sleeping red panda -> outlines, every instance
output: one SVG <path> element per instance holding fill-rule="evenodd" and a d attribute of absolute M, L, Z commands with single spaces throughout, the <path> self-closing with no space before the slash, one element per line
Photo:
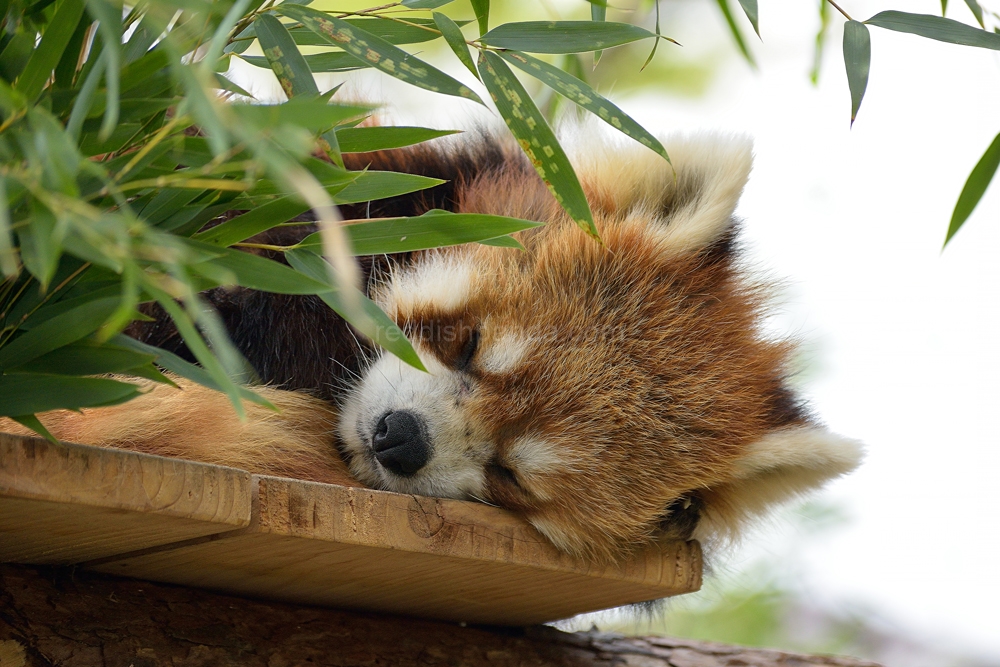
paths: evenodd
<path fill-rule="evenodd" d="M 223 395 L 182 381 L 182 391 L 158 384 L 142 397 L 122 406 L 42 415 L 41 420 L 59 439 L 125 448 L 230 465 L 254 472 L 373 487 L 397 492 L 478 500 L 519 512 L 561 550 L 599 561 L 619 561 L 640 545 L 664 536 L 712 541 L 734 535 L 745 522 L 773 505 L 855 468 L 861 457 L 860 444 L 825 431 L 787 386 L 791 344 L 770 339 L 760 330 L 769 288 L 740 272 L 734 210 L 751 168 L 751 147 L 740 139 L 705 137 L 666 142 L 673 166 L 647 149 L 594 148 L 576 165 L 604 243 L 589 239 L 568 219 L 525 158 L 506 144 L 487 139 L 436 149 L 424 147 L 346 157 L 353 168 L 389 169 L 443 178 L 448 182 L 431 190 L 343 209 L 345 218 L 417 215 L 434 208 L 515 216 L 549 224 L 517 235 L 527 251 L 478 244 L 361 260 L 371 295 L 407 333 L 430 372 L 425 374 L 355 338 L 348 326 L 316 298 L 282 296 L 241 289 L 217 289 L 207 295 L 225 321 L 233 340 L 268 386 L 259 390 L 282 410 L 278 413 L 248 404 L 249 420 L 241 423 Z M 161 315 L 153 322 L 136 322 L 130 334 L 183 355 L 188 355 L 170 321 Z M 270 232 L 272 242 L 279 239 L 298 227 Z"/>

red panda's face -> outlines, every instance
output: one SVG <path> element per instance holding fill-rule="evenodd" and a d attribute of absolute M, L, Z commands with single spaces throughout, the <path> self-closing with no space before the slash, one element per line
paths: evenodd
<path fill-rule="evenodd" d="M 795 446 L 817 430 L 784 385 L 788 345 L 763 338 L 759 329 L 764 291 L 740 275 L 731 255 L 732 208 L 743 181 L 727 174 L 725 164 L 717 175 L 700 168 L 657 176 L 658 199 L 590 189 L 603 246 L 552 213 L 547 227 L 521 234 L 526 251 L 486 246 L 466 246 L 428 253 L 376 289 L 375 298 L 412 341 L 430 372 L 417 371 L 387 353 L 372 363 L 342 405 L 339 433 L 352 471 L 363 483 L 390 491 L 480 500 L 519 512 L 562 550 L 602 560 L 615 560 L 684 518 L 679 508 L 703 507 L 717 527 L 744 510 L 735 503 L 764 505 L 851 467 L 856 459 L 856 447 L 837 458 L 841 441 L 816 436 L 800 467 Z M 473 184 L 469 210 L 519 215 L 506 204 L 531 197 Z M 477 187 L 487 190 L 487 204 L 475 204 Z M 733 488 L 748 489 L 738 502 Z"/>
<path fill-rule="evenodd" d="M 375 296 L 416 346 L 430 372 L 419 372 L 388 354 L 375 361 L 343 406 L 340 429 L 355 475 L 366 484 L 397 492 L 476 499 L 519 511 L 563 550 L 600 556 L 620 552 L 622 542 L 634 544 L 653 533 L 672 500 L 691 490 L 732 451 L 746 424 L 724 434 L 712 411 L 739 411 L 757 431 L 763 427 L 753 405 L 741 407 L 737 380 L 711 368 L 711 349 L 693 355 L 692 338 L 716 335 L 733 347 L 727 366 L 738 374 L 762 354 L 772 363 L 781 352 L 752 343 L 740 327 L 752 329 L 753 303 L 721 292 L 730 290 L 730 270 L 724 263 L 665 257 L 643 221 L 619 221 L 605 228 L 603 247 L 567 225 L 556 225 L 525 238 L 526 251 L 487 247 L 434 252 L 395 276 Z M 716 377 L 710 393 L 694 371 L 700 364 L 703 375 Z M 711 332 L 721 318 L 730 321 L 728 331 Z M 688 435 L 711 433 L 711 442 Z"/>

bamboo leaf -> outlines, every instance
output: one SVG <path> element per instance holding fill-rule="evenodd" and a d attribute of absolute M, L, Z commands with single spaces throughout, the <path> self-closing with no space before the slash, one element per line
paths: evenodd
<path fill-rule="evenodd" d="M 470 89 L 453 78 L 380 38 L 356 27 L 345 21 L 299 5 L 281 4 L 276 7 L 282 14 L 300 22 L 330 43 L 363 60 L 389 75 L 421 88 L 468 99 L 482 103 L 479 97 Z"/>
<path fill-rule="evenodd" d="M 160 367 L 179 376 L 218 391 L 223 391 L 222 388 L 204 368 L 195 365 L 168 351 L 146 344 L 127 336 L 119 334 L 111 339 L 111 342 L 119 346 L 155 356 L 155 364 Z M 271 403 L 245 387 L 236 386 L 236 390 L 240 398 L 271 408 L 276 409 Z"/>
<path fill-rule="evenodd" d="M 732 36 L 738 48 L 743 56 L 752 67 L 756 67 L 755 61 L 748 47 L 732 13 L 728 0 L 716 0 L 720 10 L 723 14 Z"/>
<path fill-rule="evenodd" d="M 760 35 L 758 23 L 758 7 L 757 0 L 739 0 L 745 14 L 752 25 L 759 39 Z"/>
<path fill-rule="evenodd" d="M 606 20 L 607 6 L 604 4 L 593 2 L 591 5 L 591 20 L 597 22 L 605 22 Z M 594 53 L 594 66 L 596 67 L 600 60 L 603 50 L 596 50 Z"/>
<path fill-rule="evenodd" d="M 290 98 L 296 95 L 319 95 L 319 90 L 307 64 L 284 25 L 273 15 L 264 13 L 258 16 L 254 23 L 260 44 L 266 58 L 286 95 Z"/>
<path fill-rule="evenodd" d="M 337 135 L 342 151 L 348 153 L 369 152 L 403 147 L 458 133 L 456 130 L 435 130 L 421 127 L 403 126 L 388 126 L 384 127 L 368 127 L 342 128 L 337 130 Z"/>
<path fill-rule="evenodd" d="M 314 73 L 351 71 L 359 69 L 371 67 L 369 63 L 361 61 L 349 53 L 339 52 L 324 53 L 307 55 L 303 56 L 310 71 Z M 265 56 L 240 56 L 248 63 L 258 67 L 270 69 L 271 65 Z"/>
<path fill-rule="evenodd" d="M 196 241 L 224 247 L 243 241 L 255 235 L 298 216 L 309 210 L 309 206 L 298 197 L 291 195 L 287 195 L 262 205 L 192 237 Z"/>
<path fill-rule="evenodd" d="M 972 12 L 980 26 L 985 29 L 982 6 L 975 0 L 965 0 L 966 4 Z"/>
<path fill-rule="evenodd" d="M 272 70 L 288 98 L 298 96 L 319 97 L 319 91 L 309 66 L 286 29 L 277 18 L 270 14 L 261 14 L 256 21 L 258 39 Z M 327 131 L 322 134 L 325 150 L 334 162 L 341 166 L 343 162 L 335 132 Z"/>
<path fill-rule="evenodd" d="M 863 23 L 894 31 L 913 34 L 943 42 L 996 50 L 1000 50 L 1000 34 L 993 33 L 967 25 L 963 23 L 934 15 L 914 14 L 897 11 L 883 11 Z"/>
<path fill-rule="evenodd" d="M 594 238 L 600 238 L 590 209 L 578 179 L 566 155 L 548 124 L 523 87 L 500 56 L 484 50 L 480 55 L 479 68 L 484 82 L 501 115 L 536 170 L 545 182 L 556 199 L 576 223 Z"/>
<path fill-rule="evenodd" d="M 478 25 L 481 36 L 487 33 L 489 29 L 490 0 L 470 0 Z"/>
<path fill-rule="evenodd" d="M 293 98 L 284 103 L 267 105 L 251 104 L 238 104 L 231 105 L 232 110 L 246 122 L 257 128 L 274 128 L 283 125 L 294 125 L 312 132 L 324 131 L 342 122 L 364 116 L 371 112 L 369 107 L 347 105 L 331 104 L 320 98 Z"/>
<path fill-rule="evenodd" d="M 954 209 L 944 243 L 945 247 L 969 217 L 981 199 L 995 174 L 1000 166 L 1000 134 L 998 134 L 974 168 L 965 184 Z"/>
<path fill-rule="evenodd" d="M 220 255 L 205 262 L 192 265 L 192 270 L 199 271 L 207 265 L 230 272 L 241 286 L 272 293 L 306 295 L 317 294 L 329 290 L 328 284 L 318 282 L 276 261 L 233 249 L 204 245 Z"/>
<path fill-rule="evenodd" d="M 509 23 L 501 25 L 482 36 L 481 41 L 485 44 L 499 48 L 536 53 L 576 53 L 603 49 L 657 36 L 652 32 L 631 24 L 612 22 L 574 21 L 556 21 L 552 22 L 533 21 Z"/>
<path fill-rule="evenodd" d="M 99 375 L 124 372 L 149 363 L 155 359 L 154 355 L 141 353 L 114 345 L 102 344 L 87 340 L 82 340 L 56 349 L 19 366 L 16 372 L 25 372 L 72 376 Z"/>
<path fill-rule="evenodd" d="M 420 370 L 427 371 L 409 340 L 402 331 L 376 304 L 358 291 L 354 296 L 367 317 L 356 323 L 352 322 L 352 326 L 375 343 L 393 354 L 406 363 Z M 307 250 L 293 250 L 285 253 L 286 258 L 291 266 L 300 272 L 318 281 L 324 280 L 330 283 L 330 266 L 321 256 Z M 346 319 L 341 296 L 337 291 L 327 291 L 318 296 L 333 310 Z"/>
<path fill-rule="evenodd" d="M 871 52 L 870 37 L 867 27 L 861 22 L 851 20 L 844 24 L 843 51 L 852 103 L 851 120 L 852 126 L 859 109 L 866 89 L 869 76 Z"/>
<path fill-rule="evenodd" d="M 7 370 L 15 368 L 56 349 L 84 338 L 98 329 L 113 313 L 118 303 L 118 297 L 95 299 L 45 320 L 30 330 L 22 334 L 0 349 L 0 368 Z M 24 414 L 34 412 L 34 410 L 24 410 L 13 414 Z"/>
<path fill-rule="evenodd" d="M 619 131 L 659 154 L 669 161 L 669 156 L 659 140 L 647 131 L 618 107 L 592 89 L 587 83 L 563 70 L 531 56 L 521 53 L 508 51 L 499 53 L 505 60 L 536 78 L 559 93 L 596 116 Z"/>
<path fill-rule="evenodd" d="M 47 287 L 57 268 L 64 234 L 64 230 L 50 210 L 35 202 L 33 207 L 31 224 L 23 226 L 16 230 L 20 246 L 20 257 L 25 267 L 39 282 L 43 288 Z"/>
<path fill-rule="evenodd" d="M 19 270 L 19 258 L 18 253 L 13 244 L 7 189 L 7 177 L 0 173 L 0 271 L 6 279 L 16 276 Z"/>
<path fill-rule="evenodd" d="M 435 210 L 416 217 L 388 218 L 345 225 L 344 230 L 356 255 L 387 254 L 420 250 L 487 240 L 543 225 L 542 223 L 494 215 L 455 213 Z M 307 237 L 299 244 L 299 248 L 321 253 L 320 235 L 316 233 Z"/>
<path fill-rule="evenodd" d="M 444 5 L 448 4 L 454 0 L 402 0 L 401 4 L 406 7 L 413 9 L 435 9 Z"/>
<path fill-rule="evenodd" d="M 818 0 L 819 10 L 819 22 L 820 24 L 815 37 L 814 44 L 813 64 L 810 72 L 810 81 L 815 87 L 818 83 L 825 43 L 830 21 L 830 12 L 827 0 Z"/>
<path fill-rule="evenodd" d="M 56 409 L 77 409 L 83 407 L 96 407 L 118 404 L 136 397 L 140 394 L 137 386 L 111 379 L 72 377 L 42 374 L 16 373 L 0 376 L 0 416 L 18 417 L 18 421 L 24 423 L 25 416 Z"/>
<path fill-rule="evenodd" d="M 119 85 L 122 37 L 123 33 L 121 8 L 116 6 L 105 0 L 87 0 L 87 6 L 90 12 L 98 22 L 98 30 L 101 35 L 101 57 L 105 64 L 104 71 L 106 87 L 106 105 L 104 117 L 99 136 L 104 140 L 110 137 L 118 123 L 119 105 Z"/>
<path fill-rule="evenodd" d="M 437 12 L 433 12 L 432 15 L 434 21 L 449 46 L 463 65 L 479 80 L 479 75 L 467 44 L 459 26 L 447 16 Z"/>
<path fill-rule="evenodd" d="M 213 345 L 215 353 L 210 349 L 194 321 L 185 309 L 169 294 L 147 281 L 144 287 L 156 300 L 173 321 L 185 344 L 212 379 L 214 387 L 226 393 L 240 418 L 246 416 L 241 401 L 242 395 L 239 386 L 231 377 L 238 373 L 238 369 L 232 367 L 232 357 L 238 354 L 230 341 L 218 332 L 205 328 L 206 321 L 199 317 L 199 323 L 207 335 L 213 335 Z"/>
<path fill-rule="evenodd" d="M 477 242 L 483 245 L 518 249 L 521 250 L 526 250 L 524 246 L 516 239 L 511 236 L 502 236 L 491 239 L 487 239 Z"/>
<path fill-rule="evenodd" d="M 61 0 L 39 43 L 34 49 L 24 69 L 15 83 L 15 89 L 32 101 L 38 97 L 60 60 L 74 33 L 83 14 L 84 6 L 82 0 Z"/>
<path fill-rule="evenodd" d="M 381 17 L 344 18 L 348 23 L 395 45 L 421 43 L 434 40 L 440 37 L 432 19 L 418 18 L 407 18 L 405 23 Z M 328 46 L 330 42 L 306 28 L 298 27 L 288 30 L 298 45 L 319 45 Z M 455 21 L 461 27 L 470 21 Z"/>
<path fill-rule="evenodd" d="M 348 204 L 388 198 L 428 188 L 445 182 L 441 180 L 412 174 L 376 171 L 368 171 L 358 175 L 355 181 L 333 196 L 334 202 L 338 204 Z"/>
<path fill-rule="evenodd" d="M 44 426 L 37 418 L 34 414 L 30 415 L 10 416 L 11 419 L 30 429 L 44 438 L 55 444 L 59 442 Z"/>

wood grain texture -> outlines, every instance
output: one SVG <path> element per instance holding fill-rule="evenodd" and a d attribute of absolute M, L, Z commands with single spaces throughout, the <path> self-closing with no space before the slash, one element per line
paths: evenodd
<path fill-rule="evenodd" d="M 438 666 L 459 667 L 767 667 L 879 667 L 874 663 L 848 658 L 809 655 L 660 637 L 627 637 L 606 633 L 564 633 L 549 627 L 505 628 L 461 627 L 456 624 L 254 601 L 179 587 L 159 585 L 64 569 L 0 565 L 0 665 L 7 667 L 287 667 L 298 665 L 333 667 L 389 665 L 396 667 Z"/>
<path fill-rule="evenodd" d="M 67 444 L 56 445 L 41 439 L 0 433 L 0 561 L 35 563 L 74 563 L 239 528 L 250 524 L 251 477 L 247 473 L 233 469 L 128 452 Z"/>
<path fill-rule="evenodd" d="M 257 476 L 253 519 L 248 529 L 86 564 L 89 568 L 120 575 L 190 585 L 263 598 L 363 610 L 406 614 L 420 617 L 491 624 L 524 625 L 568 617 L 573 614 L 659 598 L 697 590 L 701 581 L 701 554 L 696 542 L 668 542 L 648 548 L 621 566 L 598 566 L 573 559 L 558 551 L 525 521 L 503 510 L 479 504 Z"/>

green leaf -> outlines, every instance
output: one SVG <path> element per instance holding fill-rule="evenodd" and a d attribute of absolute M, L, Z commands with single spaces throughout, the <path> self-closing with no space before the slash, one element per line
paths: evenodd
<path fill-rule="evenodd" d="M 746 43 L 733 15 L 729 5 L 728 0 L 716 0 L 720 10 L 722 12 L 734 40 L 743 56 L 752 67 L 756 67 L 755 61 Z"/>
<path fill-rule="evenodd" d="M 996 50 L 1000 50 L 1000 34 L 993 33 L 967 25 L 963 23 L 934 15 L 914 14 L 897 11 L 883 11 L 863 23 L 898 32 L 914 34 L 939 41 Z"/>
<path fill-rule="evenodd" d="M 236 375 L 239 369 L 233 367 L 233 357 L 238 354 L 230 341 L 214 329 L 204 326 L 216 324 L 199 314 L 198 324 L 206 336 L 211 336 L 215 353 L 210 349 L 191 316 L 171 295 L 163 291 L 147 280 L 144 287 L 156 300 L 171 318 L 187 347 L 210 376 L 215 387 L 226 393 L 240 418 L 246 415 L 240 400 L 241 396 L 240 387 L 233 380 L 231 376 Z M 190 304 L 190 307 L 200 307 L 202 304 Z"/>
<path fill-rule="evenodd" d="M 371 67 L 369 63 L 359 60 L 349 53 L 339 52 L 331 52 L 303 56 L 310 71 L 314 73 L 331 72 L 342 72 Z M 258 67 L 270 69 L 270 64 L 266 57 L 256 56 L 240 56 L 247 62 Z"/>
<path fill-rule="evenodd" d="M 422 127 L 404 126 L 388 126 L 384 127 L 368 127 L 342 128 L 337 130 L 337 135 L 342 152 L 349 153 L 369 152 L 403 147 L 458 133 L 456 130 L 436 130 Z"/>
<path fill-rule="evenodd" d="M 406 363 L 420 370 L 427 371 L 409 340 L 399 328 L 376 304 L 358 291 L 354 296 L 367 317 L 356 323 L 348 320 L 352 327 Z M 325 280 L 330 284 L 330 266 L 321 256 L 307 250 L 293 250 L 285 253 L 286 258 L 292 267 L 318 281 Z M 335 291 L 328 291 L 318 295 L 326 304 L 347 321 L 346 311 L 343 307 L 341 295 Z"/>
<path fill-rule="evenodd" d="M 79 340 L 96 331 L 111 315 L 118 304 L 118 297 L 93 300 L 50 318 L 14 339 L 0 349 L 0 368 L 7 369 L 15 368 L 51 351 Z M 28 414 L 35 410 L 23 410 L 13 414 Z"/>
<path fill-rule="evenodd" d="M 25 372 L 60 375 L 72 375 L 76 376 L 121 373 L 149 363 L 155 359 L 154 355 L 141 353 L 114 345 L 100 344 L 87 340 L 82 340 L 54 350 L 18 367 L 16 372 Z"/>
<path fill-rule="evenodd" d="M 364 31 L 345 21 L 299 5 L 281 4 L 276 7 L 282 14 L 298 21 L 334 45 L 369 63 L 376 68 L 398 79 L 424 89 L 473 100 L 481 103 L 480 98 L 470 89 L 453 78 L 380 38 Z"/>
<path fill-rule="evenodd" d="M 498 247 L 511 248 L 522 250 L 526 250 L 524 246 L 516 239 L 510 236 L 502 236 L 491 239 L 486 239 L 478 242 L 483 245 L 485 245 Z"/>
<path fill-rule="evenodd" d="M 111 339 L 111 342 L 119 346 L 155 356 L 155 364 L 160 367 L 176 375 L 217 391 L 223 391 L 223 389 L 204 368 L 195 365 L 168 351 L 146 344 L 127 336 L 119 334 Z M 272 409 L 276 409 L 270 402 L 245 387 L 236 386 L 236 390 L 240 398 L 259 404 Z"/>
<path fill-rule="evenodd" d="M 283 24 L 273 15 L 264 13 L 258 16 L 255 21 L 256 31 L 262 49 L 285 94 L 290 98 L 296 95 L 319 95 L 319 91 L 308 65 Z"/>
<path fill-rule="evenodd" d="M 541 226 L 542 223 L 508 217 L 480 214 L 453 213 L 435 210 L 416 217 L 390 218 L 344 225 L 344 229 L 355 255 L 392 254 L 487 240 L 519 231 Z M 318 253 L 322 251 L 319 233 L 315 233 L 303 240 L 298 247 Z"/>
<path fill-rule="evenodd" d="M 758 23 L 758 9 L 757 0 L 739 0 L 744 12 L 751 23 L 759 39 L 760 35 Z"/>
<path fill-rule="evenodd" d="M 0 272 L 7 278 L 11 278 L 17 275 L 19 271 L 19 259 L 17 251 L 13 245 L 10 215 L 8 204 L 7 185 L 7 177 L 0 173 Z"/>
<path fill-rule="evenodd" d="M 105 0 L 87 0 L 88 10 L 98 22 L 98 30 L 101 36 L 101 57 L 106 65 L 104 69 L 106 88 L 106 106 L 103 123 L 100 132 L 100 138 L 108 139 L 118 124 L 119 104 L 119 84 L 122 37 L 123 33 L 121 8 Z"/>
<path fill-rule="evenodd" d="M 30 429 L 40 435 L 54 444 L 58 444 L 58 440 L 48 431 L 35 415 L 22 415 L 18 416 L 10 416 L 11 419 Z"/>
<path fill-rule="evenodd" d="M 559 93 L 596 116 L 619 131 L 659 154 L 669 161 L 669 156 L 659 140 L 647 131 L 618 107 L 592 89 L 587 83 L 563 70 L 526 54 L 508 51 L 499 53 L 505 60 L 536 78 Z"/>
<path fill-rule="evenodd" d="M 72 409 L 113 405 L 125 402 L 140 395 L 138 386 L 105 378 L 86 378 L 39 374 L 18 373 L 0 376 L 0 416 L 20 417 L 19 421 L 27 415 L 58 409 Z"/>
<path fill-rule="evenodd" d="M 265 55 L 285 94 L 290 98 L 297 96 L 319 97 L 319 91 L 307 62 L 301 54 L 297 46 L 285 27 L 277 18 L 270 14 L 261 14 L 255 22 L 258 38 Z M 343 162 L 335 133 L 328 131 L 323 133 L 322 138 L 325 142 L 324 148 L 334 162 L 342 166 Z"/>
<path fill-rule="evenodd" d="M 267 105 L 251 104 L 237 104 L 231 105 L 232 110 L 241 118 L 256 128 L 273 128 L 283 125 L 293 125 L 304 128 L 312 132 L 324 131 L 344 121 L 370 114 L 370 107 L 332 104 L 320 98 L 293 98 L 284 103 Z"/>
<path fill-rule="evenodd" d="M 373 17 L 343 19 L 348 23 L 393 44 L 408 44 L 421 43 L 434 40 L 440 37 L 434 23 L 431 19 L 419 18 L 407 18 L 405 23 L 385 18 Z M 328 41 L 305 28 L 298 27 L 288 30 L 298 45 L 329 45 Z M 469 21 L 457 21 L 458 25 L 465 25 Z"/>
<path fill-rule="evenodd" d="M 556 21 L 552 22 L 530 21 L 503 24 L 483 35 L 481 41 L 488 45 L 500 48 L 537 53 L 575 53 L 598 50 L 657 36 L 652 32 L 631 24 L 612 22 L 574 21 Z"/>
<path fill-rule="evenodd" d="M 358 175 L 355 181 L 333 196 L 334 202 L 338 204 L 347 204 L 378 200 L 401 195 L 435 186 L 446 182 L 439 179 L 404 173 L 376 171 L 368 171 Z"/>
<path fill-rule="evenodd" d="M 483 81 L 504 120 L 521 147 L 558 202 L 576 223 L 595 239 L 599 237 L 590 208 L 578 179 L 566 155 L 548 124 L 523 87 L 499 55 L 486 51 L 480 53 L 479 67 Z"/>
<path fill-rule="evenodd" d="M 851 119 L 852 126 L 863 98 L 866 89 L 869 76 L 871 52 L 870 37 L 867 27 L 862 23 L 851 20 L 844 24 L 843 51 L 852 104 Z"/>
<path fill-rule="evenodd" d="M 650 52 L 639 71 L 641 71 L 645 69 L 653 59 L 659 45 L 661 36 L 660 6 L 660 2 L 654 2 L 655 14 L 655 33 L 657 37 L 654 41 Z"/>
<path fill-rule="evenodd" d="M 35 43 L 35 35 L 25 31 L 18 31 L 9 39 L 0 52 L 0 75 L 6 82 L 12 82 L 20 75 L 34 51 Z"/>
<path fill-rule="evenodd" d="M 813 63 L 810 72 L 810 81 L 814 86 L 818 84 L 826 37 L 830 22 L 830 12 L 827 0 L 818 0 L 819 12 L 819 26 L 814 41 Z"/>
<path fill-rule="evenodd" d="M 944 244 L 945 247 L 972 213 L 982 197 L 1000 165 L 1000 134 L 998 134 L 972 171 L 960 195 L 953 212 Z"/>
<path fill-rule="evenodd" d="M 127 42 L 123 54 L 123 62 L 129 64 L 144 57 L 160 35 L 162 31 L 155 25 L 159 21 L 148 13 L 140 21 Z M 126 90 L 123 80 L 123 90 Z"/>
<path fill-rule="evenodd" d="M 607 8 L 606 4 L 602 4 L 595 2 L 591 4 L 591 20 L 597 22 L 606 22 L 606 18 Z M 594 66 L 596 67 L 600 60 L 603 50 L 596 50 L 594 53 Z"/>
<path fill-rule="evenodd" d="M 233 249 L 204 245 L 221 256 L 202 263 L 192 265 L 191 270 L 199 272 L 204 269 L 206 264 L 218 269 L 223 269 L 233 275 L 241 286 L 272 293 L 308 295 L 328 291 L 330 287 L 325 283 L 320 283 L 276 261 Z"/>
<path fill-rule="evenodd" d="M 33 207 L 31 223 L 17 229 L 17 235 L 20 243 L 21 259 L 25 267 L 39 282 L 43 288 L 47 287 L 57 268 L 65 229 L 51 212 L 36 201 Z"/>
<path fill-rule="evenodd" d="M 982 8 L 976 0 L 965 0 L 967 5 L 974 15 L 977 21 L 983 29 L 985 28 Z"/>
<path fill-rule="evenodd" d="M 945 16 L 946 13 L 948 0 L 941 0 L 941 16 Z"/>
<path fill-rule="evenodd" d="M 435 9 L 444 5 L 448 4 L 454 0 L 402 0 L 401 4 L 406 7 L 413 9 Z"/>
<path fill-rule="evenodd" d="M 288 195 L 274 200 L 194 236 L 193 240 L 224 247 L 240 242 L 298 216 L 309 210 L 309 206 L 296 196 Z"/>
<path fill-rule="evenodd" d="M 467 44 L 459 26 L 447 16 L 437 12 L 433 12 L 432 17 L 436 25 L 441 32 L 447 43 L 461 63 L 479 80 L 479 75 Z"/>
<path fill-rule="evenodd" d="M 15 88 L 31 101 L 38 97 L 62 56 L 74 33 L 83 14 L 84 6 L 82 0 L 62 0 L 58 6 L 42 37 L 16 82 Z"/>
<path fill-rule="evenodd" d="M 488 30 L 490 6 L 490 0 L 470 0 L 480 31 L 480 35 L 486 34 Z"/>

